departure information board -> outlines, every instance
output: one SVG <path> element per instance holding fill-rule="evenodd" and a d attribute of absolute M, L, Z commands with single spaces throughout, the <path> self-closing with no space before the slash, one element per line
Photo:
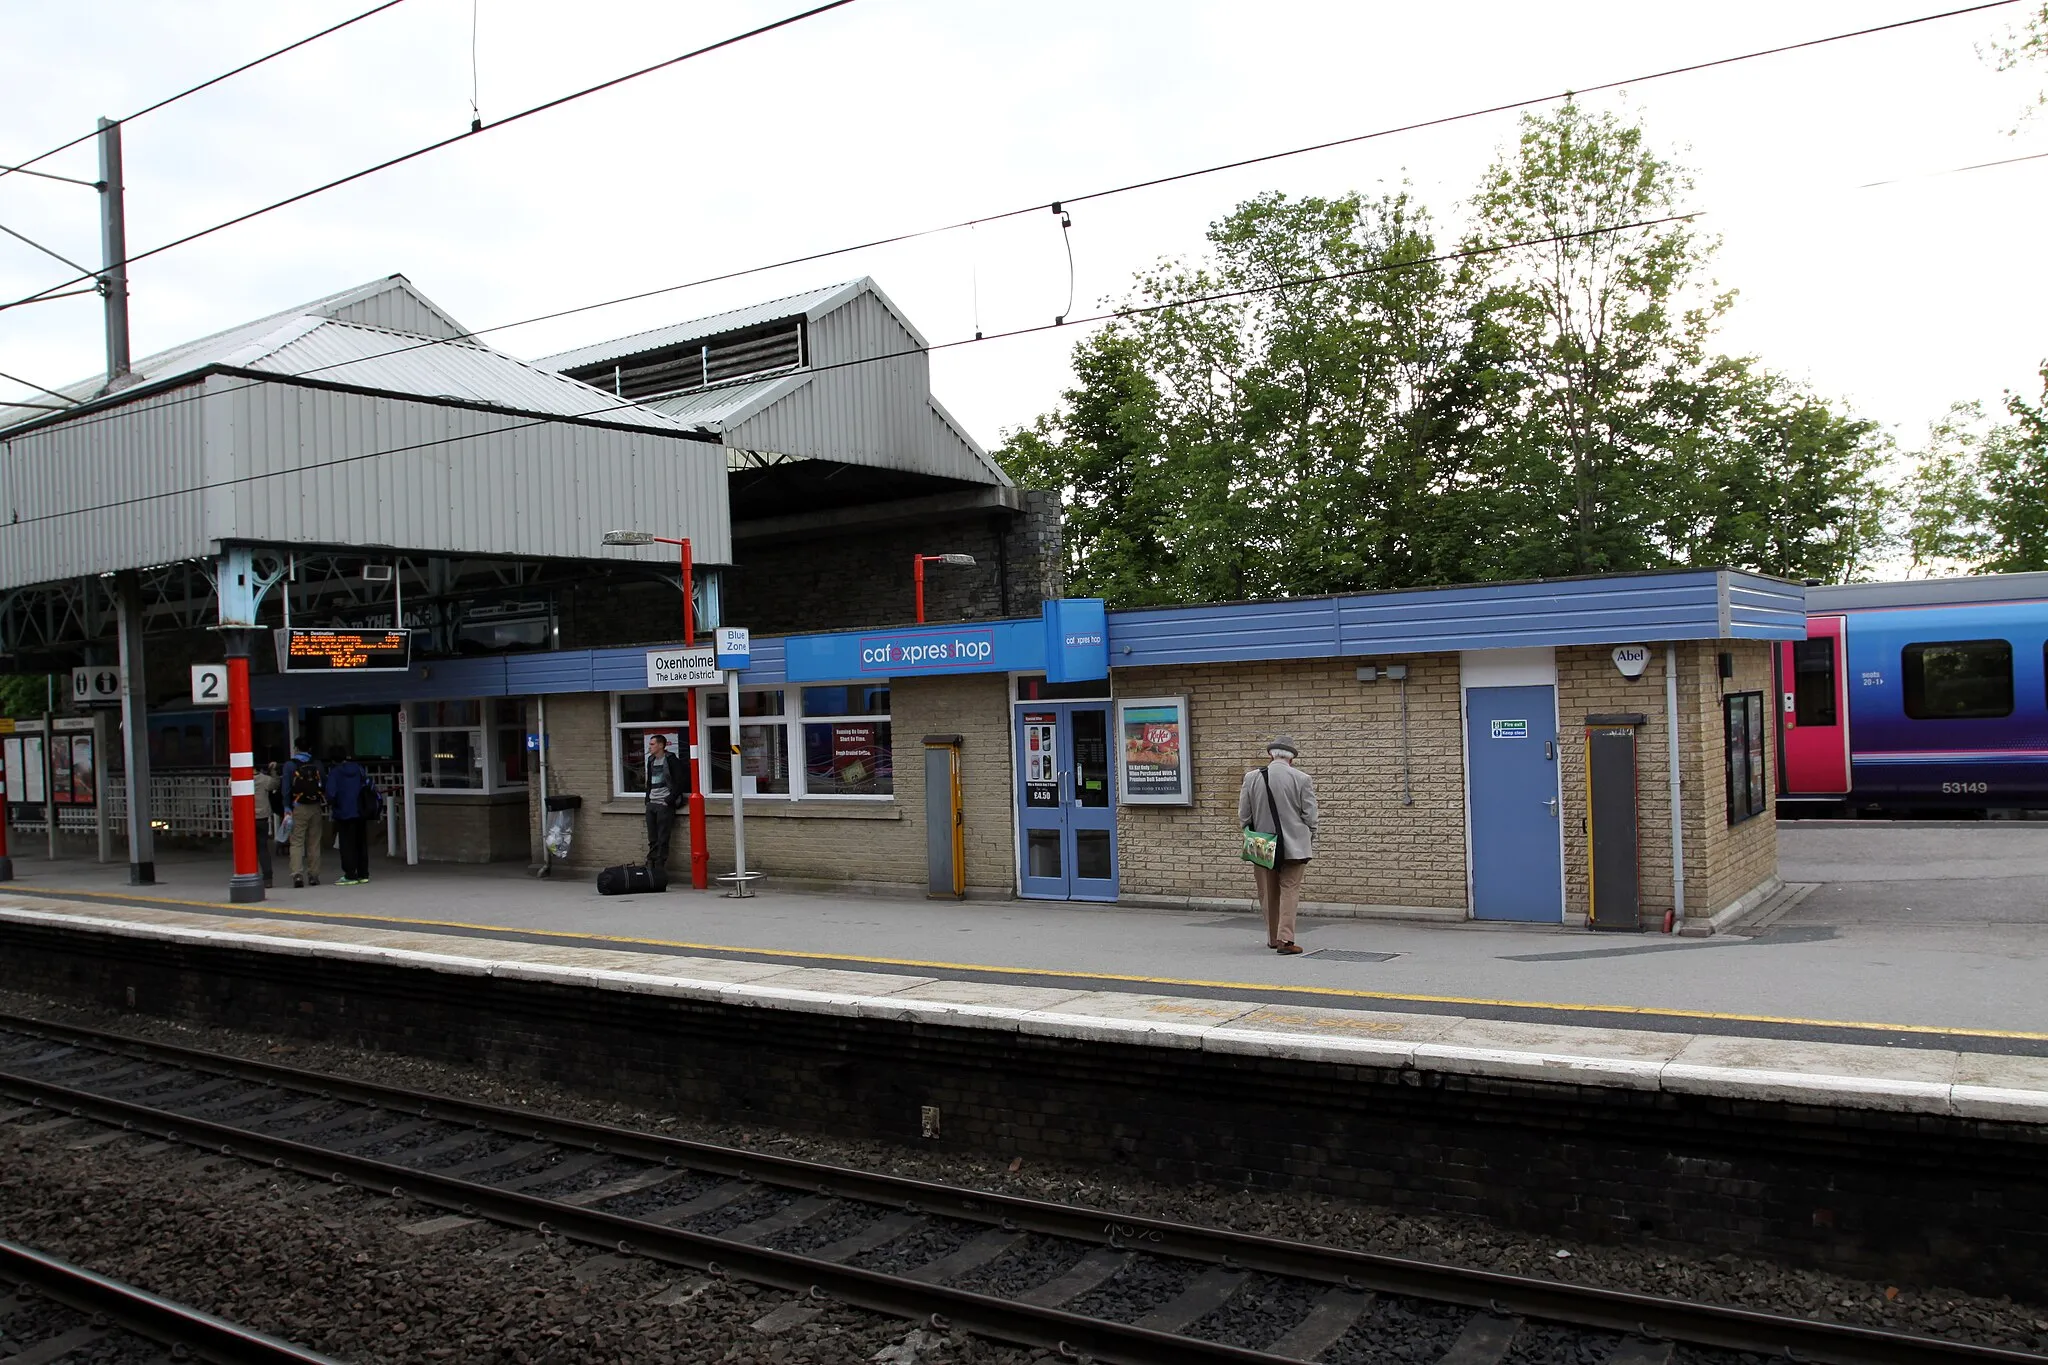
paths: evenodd
<path fill-rule="evenodd" d="M 410 631 L 403 629 L 377 630 L 354 630 L 294 627 L 287 634 L 280 666 L 287 673 L 403 671 L 410 667 Z"/>

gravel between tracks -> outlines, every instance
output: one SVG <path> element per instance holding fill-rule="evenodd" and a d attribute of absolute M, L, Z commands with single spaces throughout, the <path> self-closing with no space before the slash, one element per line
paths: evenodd
<path fill-rule="evenodd" d="M 964 1154 L 718 1123 L 599 1100 L 497 1073 L 338 1045 L 192 1025 L 123 1011 L 92 1008 L 24 993 L 0 991 L 0 1009 L 182 1045 L 498 1104 L 524 1106 L 572 1117 L 952 1184 L 1447 1263 L 2038 1351 L 2048 1351 L 2048 1300 L 2021 1304 L 1918 1283 L 1875 1284 L 1821 1272 L 1789 1268 L 1751 1257 L 1618 1247 L 1542 1238 L 1453 1217 L 1411 1215 L 1312 1194 L 1167 1185 L 1124 1172 L 1037 1162 L 1012 1163 L 997 1155 Z"/>

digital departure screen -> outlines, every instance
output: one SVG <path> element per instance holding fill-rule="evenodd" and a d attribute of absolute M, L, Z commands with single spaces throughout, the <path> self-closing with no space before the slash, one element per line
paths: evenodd
<path fill-rule="evenodd" d="M 403 629 L 379 630 L 351 630 L 295 627 L 288 632 L 282 663 L 285 673 L 404 671 L 410 667 L 410 631 Z"/>

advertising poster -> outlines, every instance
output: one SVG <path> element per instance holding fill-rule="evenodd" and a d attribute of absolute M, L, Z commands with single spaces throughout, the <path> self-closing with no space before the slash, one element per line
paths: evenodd
<path fill-rule="evenodd" d="M 1057 713 L 1025 713 L 1022 717 L 1023 741 L 1023 760 L 1026 806 L 1034 808 L 1056 808 L 1060 805 L 1058 754 L 1059 743 Z"/>
<path fill-rule="evenodd" d="M 50 737 L 51 752 L 50 775 L 51 788 L 50 799 L 57 804 L 71 804 L 74 800 L 72 788 L 71 773 L 73 736 L 60 734 Z"/>
<path fill-rule="evenodd" d="M 844 788 L 857 788 L 869 782 L 876 770 L 876 727 L 871 724 L 835 724 L 832 728 L 832 765 L 835 778 Z"/>
<path fill-rule="evenodd" d="M 1193 804 L 1186 697 L 1122 700 L 1118 702 L 1118 741 L 1122 799 L 1129 804 Z"/>

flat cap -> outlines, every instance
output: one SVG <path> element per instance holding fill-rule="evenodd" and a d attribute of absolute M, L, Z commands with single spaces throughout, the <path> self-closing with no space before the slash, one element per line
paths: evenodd
<path fill-rule="evenodd" d="M 1283 733 L 1274 737 L 1266 746 L 1268 752 L 1282 751 L 1291 757 L 1298 757 L 1299 751 L 1298 746 L 1291 736 Z"/>

